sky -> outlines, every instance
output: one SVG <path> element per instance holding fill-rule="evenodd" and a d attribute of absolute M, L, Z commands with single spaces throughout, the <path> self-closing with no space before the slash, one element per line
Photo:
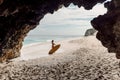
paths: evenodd
<path fill-rule="evenodd" d="M 76 6 L 72 4 L 70 6 L 66 8 L 64 7 L 63 7 L 57 11 L 55 12 L 53 13 L 55 14 L 49 14 L 45 15 L 43 19 L 42 19 L 37 27 L 33 30 L 32 29 L 28 35 L 84 35 L 85 31 L 90 28 L 92 28 L 90 22 L 90 20 L 94 19 L 92 18 L 99 16 L 97 15 L 102 15 L 106 13 L 107 9 L 103 7 L 105 6 L 102 4 L 98 4 L 95 6 L 94 6 L 92 10 L 85 10 L 83 7 L 79 8 Z"/>

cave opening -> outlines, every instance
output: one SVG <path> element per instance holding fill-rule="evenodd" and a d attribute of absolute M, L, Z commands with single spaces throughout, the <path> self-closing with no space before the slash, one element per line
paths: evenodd
<path fill-rule="evenodd" d="M 40 21 L 38 26 L 34 29 L 30 31 L 27 35 L 26 40 L 25 38 L 24 44 L 28 44 L 32 42 L 28 42 L 33 40 L 35 36 L 35 40 L 38 35 L 38 39 L 39 37 L 38 41 L 37 40 L 35 41 L 37 42 L 39 42 L 39 38 L 40 39 L 43 36 L 47 36 L 48 34 L 48 38 L 49 36 L 58 36 L 66 35 L 71 36 L 69 35 L 78 36 L 84 36 L 85 33 L 87 29 L 93 28 L 92 27 L 90 23 L 91 20 L 96 17 L 100 15 L 102 15 L 106 13 L 107 11 L 107 9 L 103 7 L 105 6 L 102 4 L 98 4 L 94 7 L 92 8 L 94 9 L 90 10 L 89 11 L 84 9 L 83 7 L 79 8 L 73 4 L 69 4 L 71 5 L 67 7 L 67 8 L 63 6 L 63 7 L 58 10 L 59 11 L 54 12 L 54 14 L 49 14 L 45 15 L 45 17 Z M 52 38 L 53 37 L 47 39 L 49 40 L 47 41 L 51 40 Z M 41 41 L 43 40 L 40 40 L 40 42 Z M 54 37 L 53 39 L 55 39 Z"/>
<path fill-rule="evenodd" d="M 21 58 L 22 56 L 25 60 L 25 56 L 31 59 L 32 58 L 46 56 L 46 52 L 48 55 L 48 52 L 50 48 L 51 44 L 51 40 L 55 40 L 55 42 L 56 42 L 67 39 L 72 38 L 83 37 L 85 34 L 86 30 L 87 30 L 93 27 L 91 26 L 90 22 L 91 20 L 99 15 L 102 15 L 106 13 L 107 11 L 103 4 L 97 4 L 97 5 L 93 7 L 93 9 L 88 11 L 83 8 L 84 7 L 79 8 L 76 6 L 72 4 L 71 4 L 66 8 L 67 7 L 63 7 L 57 11 L 53 14 L 49 14 L 45 15 L 45 17 L 40 21 L 38 26 L 33 30 L 29 32 L 24 41 L 24 45 L 21 51 Z M 30 50 L 26 50 L 27 48 L 25 46 L 29 47 L 28 46 L 28 45 L 32 45 L 37 48 L 35 49 L 32 48 L 34 47 L 29 48 L 33 51 L 30 52 L 34 53 L 37 52 L 35 57 L 35 54 L 34 57 L 29 55 L 30 51 L 29 53 Z M 41 43 L 45 43 L 46 41 L 49 45 L 48 47 L 41 45 Z M 38 45 L 38 44 L 42 46 L 38 46 L 38 48 L 34 45 Z M 40 54 L 39 52 L 42 52 L 42 50 L 44 54 Z M 61 48 L 59 51 L 62 52 Z M 45 48 L 47 49 L 44 49 Z"/>

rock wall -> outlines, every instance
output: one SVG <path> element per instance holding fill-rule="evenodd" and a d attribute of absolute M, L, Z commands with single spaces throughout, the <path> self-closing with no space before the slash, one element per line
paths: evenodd
<path fill-rule="evenodd" d="M 22 46 L 22 41 L 23 43 L 24 38 L 30 30 L 35 28 L 39 23 L 42 18 L 48 13 L 49 13 L 53 14 L 55 10 L 56 11 L 63 6 L 67 7 L 71 3 L 72 3 L 79 6 L 78 7 L 84 6 L 83 7 L 88 10 L 92 9 L 92 7 L 98 3 L 101 3 L 107 0 L 53 0 L 55 1 L 51 0 L 0 0 L 0 62 L 5 61 L 9 59 L 14 58 L 18 56 L 20 56 L 20 50 Z M 118 47 L 115 50 L 116 46 L 120 46 L 119 45 L 119 30 L 118 28 L 120 23 L 119 22 L 119 0 L 114 0 L 111 2 L 109 2 L 105 4 L 108 9 L 108 10 L 107 14 L 104 15 L 94 19 L 92 22 L 93 27 L 99 31 L 97 37 L 97 38 L 103 42 L 103 45 L 109 49 L 109 51 L 117 52 L 118 54 L 119 50 L 116 50 L 120 47 Z M 99 25 L 98 21 L 102 21 L 102 24 Z M 115 42 L 112 44 L 110 44 L 111 42 Z M 105 43 L 110 43 L 109 44 L 109 45 Z M 117 40 L 117 42 L 114 41 Z M 116 40 L 111 40 L 114 39 Z"/>
<path fill-rule="evenodd" d="M 116 54 L 116 56 L 119 60 L 120 58 L 120 0 L 112 0 L 111 2 L 107 2 L 105 5 L 105 6 L 108 10 L 106 14 L 98 16 L 98 17 L 93 19 L 91 22 L 92 25 L 97 31 L 98 29 L 97 38 L 102 42 L 103 46 L 107 47 L 109 52 L 115 52 Z"/>

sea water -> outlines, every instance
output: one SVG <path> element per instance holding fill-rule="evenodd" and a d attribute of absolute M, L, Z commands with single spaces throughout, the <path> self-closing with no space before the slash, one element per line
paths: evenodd
<path fill-rule="evenodd" d="M 27 45 L 33 43 L 40 43 L 47 42 L 51 42 L 51 40 L 53 40 L 58 41 L 63 40 L 71 38 L 80 37 L 83 35 L 28 35 L 25 39 L 23 43 L 25 45 Z"/>

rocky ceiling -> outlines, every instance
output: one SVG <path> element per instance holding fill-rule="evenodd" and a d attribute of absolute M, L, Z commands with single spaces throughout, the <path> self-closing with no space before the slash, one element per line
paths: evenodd
<path fill-rule="evenodd" d="M 83 7 L 87 10 L 89 10 L 98 3 L 102 3 L 107 0 L 0 0 L 0 62 L 6 61 L 6 60 L 14 58 L 20 56 L 20 50 L 22 46 L 22 43 L 25 37 L 29 31 L 33 29 L 38 25 L 40 21 L 47 13 L 51 13 L 52 14 L 56 11 L 63 6 L 68 7 L 72 2 L 74 5 L 78 5 L 78 7 L 84 6 Z M 108 11 L 105 15 L 101 15 L 91 21 L 92 26 L 97 30 L 98 30 L 97 37 L 102 43 L 105 47 L 107 47 L 109 52 L 115 52 L 117 56 L 115 57 L 120 58 L 120 18 L 120 0 L 112 0 L 111 2 L 107 2 L 106 1 L 105 6 L 108 10 Z"/>

